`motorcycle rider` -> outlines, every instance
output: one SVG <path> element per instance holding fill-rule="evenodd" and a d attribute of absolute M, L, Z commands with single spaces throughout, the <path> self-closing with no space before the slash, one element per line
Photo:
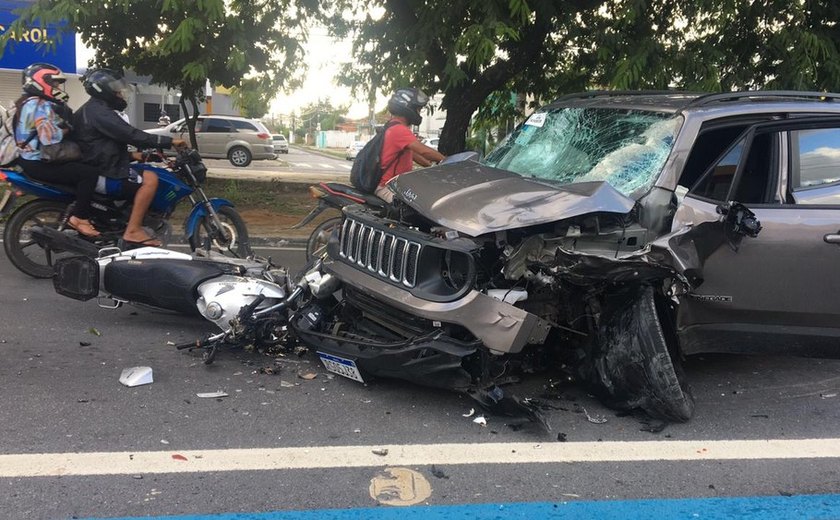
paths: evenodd
<path fill-rule="evenodd" d="M 410 129 L 409 125 L 418 125 L 423 121 L 420 112 L 429 102 L 428 96 L 417 88 L 399 88 L 392 95 L 388 102 L 388 110 L 392 117 L 388 123 L 395 122 L 385 130 L 380 162 L 384 169 L 379 185 L 375 191 L 375 195 L 389 203 L 393 202 L 393 193 L 386 185 L 390 180 L 412 169 L 412 161 L 424 167 L 440 162 L 446 157 L 439 152 L 421 143 Z"/>
<path fill-rule="evenodd" d="M 41 160 L 41 146 L 59 143 L 66 139 L 71 130 L 70 121 L 72 114 L 66 104 L 70 97 L 62 88 L 67 79 L 58 67 L 45 63 L 33 63 L 22 71 L 22 96 L 15 102 L 16 110 L 15 139 L 21 149 L 17 163 L 30 178 L 44 182 L 74 186 L 76 201 L 68 218 L 67 225 L 86 237 L 96 237 L 100 235 L 90 221 L 91 201 L 99 175 L 97 168 L 77 162 L 47 163 Z"/>
<path fill-rule="evenodd" d="M 149 134 L 132 126 L 117 114 L 127 107 L 125 92 L 128 86 L 121 74 L 113 70 L 103 68 L 89 71 L 83 78 L 83 86 L 91 98 L 79 108 L 74 117 L 75 137 L 82 150 L 85 163 L 98 167 L 100 175 L 105 177 L 105 192 L 112 196 L 134 200 L 127 226 L 122 237 L 126 246 L 158 246 L 162 243 L 155 238 L 149 237 L 142 225 L 146 213 L 154 197 L 158 183 L 157 175 L 149 171 L 140 172 L 129 167 L 130 160 L 146 160 L 141 152 L 129 152 L 127 146 L 132 145 L 139 149 L 150 148 L 186 148 L 186 140 Z"/>

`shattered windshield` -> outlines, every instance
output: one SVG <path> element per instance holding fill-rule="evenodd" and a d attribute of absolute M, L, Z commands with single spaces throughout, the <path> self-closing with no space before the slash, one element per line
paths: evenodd
<path fill-rule="evenodd" d="M 556 182 L 562 184 L 589 181 L 606 181 L 623 194 L 629 196 L 635 192 L 649 188 L 653 183 L 670 153 L 681 119 L 673 114 L 621 109 L 585 108 L 561 108 L 532 114 L 526 122 L 506 138 L 483 162 L 487 165 L 511 171 L 521 175 Z"/>

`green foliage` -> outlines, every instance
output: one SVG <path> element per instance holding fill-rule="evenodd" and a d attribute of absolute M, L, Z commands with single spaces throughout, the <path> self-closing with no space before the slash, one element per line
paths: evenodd
<path fill-rule="evenodd" d="M 231 92 L 232 98 L 235 106 L 239 108 L 243 116 L 251 118 L 261 118 L 268 112 L 271 100 L 275 93 L 271 88 L 257 79 L 250 78 L 242 81 L 240 87 L 232 87 Z"/>
<path fill-rule="evenodd" d="M 410 85 L 445 94 L 441 107 L 447 110 L 447 121 L 441 136 L 440 149 L 448 154 L 463 149 L 471 115 L 478 109 L 477 128 L 507 127 L 511 113 L 500 112 L 496 98 L 514 92 L 545 102 L 563 93 L 587 89 L 657 89 L 680 88 L 705 91 L 766 88 L 840 91 L 840 2 L 825 0 L 579 0 L 561 2 L 552 0 L 334 0 L 338 8 L 330 23 L 335 32 L 354 36 L 354 59 L 344 71 L 344 81 L 358 91 L 378 91 L 385 94 L 399 86 Z M 384 10 L 382 17 L 374 19 L 368 13 Z"/>

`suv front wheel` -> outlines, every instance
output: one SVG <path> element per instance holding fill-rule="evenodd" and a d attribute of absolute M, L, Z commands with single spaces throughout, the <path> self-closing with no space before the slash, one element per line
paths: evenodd
<path fill-rule="evenodd" d="M 244 167 L 248 166 L 251 162 L 252 158 L 250 151 L 246 148 L 241 146 L 235 146 L 229 150 L 228 155 L 228 159 L 233 166 L 240 167 Z"/>

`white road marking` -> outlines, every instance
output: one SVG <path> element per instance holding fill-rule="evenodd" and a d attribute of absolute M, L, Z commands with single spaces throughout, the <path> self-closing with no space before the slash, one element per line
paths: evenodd
<path fill-rule="evenodd" d="M 352 166 L 350 165 L 342 164 L 341 167 L 347 170 L 351 170 L 352 168 Z"/>
<path fill-rule="evenodd" d="M 756 460 L 828 458 L 840 458 L 840 438 L 827 439 L 767 440 L 700 440 L 684 441 L 533 443 L 489 443 L 359 446 L 317 446 L 309 447 L 129 452 L 15 454 L 0 455 L 0 478 L 42 477 L 46 476 L 181 473 L 328 468 L 435 465 L 513 464 L 534 463 L 665 461 Z M 388 449 L 388 456 L 374 455 L 371 450 Z"/>
<path fill-rule="evenodd" d="M 309 165 L 311 164 L 303 163 L 289 163 L 293 165 L 291 166 L 296 166 L 308 168 L 312 168 L 313 166 Z"/>
<path fill-rule="evenodd" d="M 318 163 L 318 167 L 319 166 L 325 169 L 334 169 L 334 166 L 326 163 Z"/>

